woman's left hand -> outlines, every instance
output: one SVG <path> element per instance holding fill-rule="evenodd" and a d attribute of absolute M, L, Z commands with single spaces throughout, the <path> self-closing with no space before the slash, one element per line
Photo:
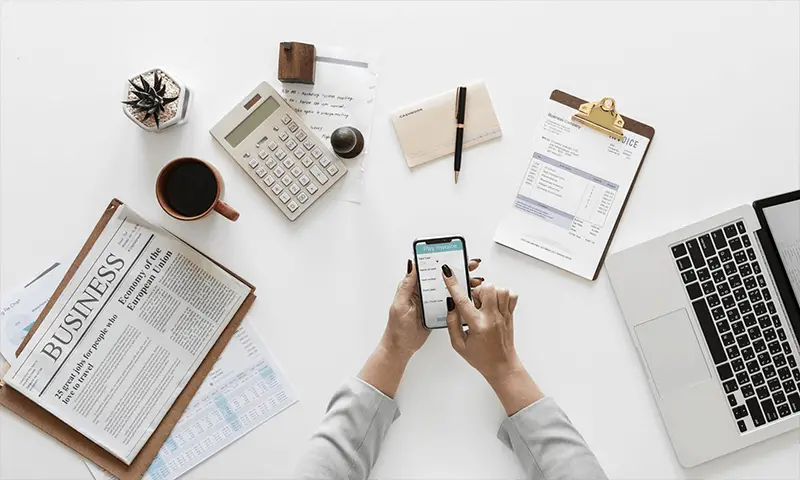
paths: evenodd
<path fill-rule="evenodd" d="M 381 346 L 389 352 L 394 354 L 398 354 L 408 358 L 421 348 L 427 339 L 430 331 L 424 327 L 420 311 L 421 307 L 419 295 L 417 271 L 412 261 L 408 259 L 407 272 L 398 286 L 395 298 L 390 308 L 389 317 L 387 325 L 381 341 Z M 475 271 L 480 265 L 481 259 L 471 259 L 468 266 L 470 272 Z M 485 279 L 481 277 L 471 277 L 470 286 L 474 288 L 482 284 Z"/>

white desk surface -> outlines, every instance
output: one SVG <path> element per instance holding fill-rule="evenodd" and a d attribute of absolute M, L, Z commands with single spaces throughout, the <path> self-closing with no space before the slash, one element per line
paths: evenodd
<path fill-rule="evenodd" d="M 605 273 L 593 284 L 492 243 L 500 213 L 508 209 L 532 153 L 532 135 L 551 89 L 558 88 L 591 100 L 614 95 L 622 113 L 655 126 L 656 136 L 612 245 L 612 252 L 756 198 L 799 188 L 800 174 L 800 8 L 792 2 L 380 3 L 193 3 L 177 2 L 7 3 L 2 13 L 0 229 L 0 280 L 5 288 L 26 281 L 37 269 L 80 245 L 110 198 L 117 196 L 240 273 L 258 287 L 258 299 L 250 315 L 296 389 L 301 401 L 188 474 L 190 478 L 275 478 L 288 476 L 340 381 L 356 373 L 381 336 L 390 302 L 416 236 L 454 232 L 465 235 L 470 254 L 484 259 L 480 275 L 520 292 L 516 338 L 520 355 L 542 388 L 559 402 L 587 440 L 611 478 L 799 478 L 798 433 L 790 433 L 691 470 L 683 470 L 677 462 Z M 210 136 L 207 130 L 260 81 L 274 73 L 278 43 L 284 39 L 378 50 L 383 60 L 363 205 L 324 200 L 294 223 L 287 222 Z M 390 431 L 374 473 L 381 478 L 506 478 L 523 476 L 513 456 L 494 436 L 504 412 L 484 380 L 452 351 L 445 331 L 436 331 L 409 365 L 397 398 L 403 415 Z M 387 116 L 394 109 L 476 78 L 486 80 L 505 135 L 500 140 L 466 151 L 460 184 L 452 185 L 452 161 L 448 158 L 409 172 Z M 227 181 L 226 200 L 242 213 L 236 224 L 217 216 L 187 224 L 174 221 L 159 209 L 153 193 L 154 176 L 166 161 L 187 154 L 214 162 Z M 195 90 L 189 123 L 160 135 L 142 132 L 123 116 L 119 103 L 125 77 L 153 66 L 165 67 Z M 0 411 L 0 478 L 90 478 L 80 457 L 8 412 Z"/>

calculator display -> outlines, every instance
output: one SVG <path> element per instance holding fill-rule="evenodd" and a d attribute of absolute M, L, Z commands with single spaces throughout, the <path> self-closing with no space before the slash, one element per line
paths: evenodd
<path fill-rule="evenodd" d="M 256 109 L 224 138 L 232 147 L 236 147 L 246 138 L 262 123 L 281 106 L 273 97 L 267 97 L 265 101 L 260 105 Z"/>

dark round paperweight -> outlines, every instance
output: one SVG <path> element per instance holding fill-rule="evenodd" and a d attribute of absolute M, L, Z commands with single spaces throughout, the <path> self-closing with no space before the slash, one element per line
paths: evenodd
<path fill-rule="evenodd" d="M 360 154 L 363 150 L 364 146 L 364 139 L 362 133 L 354 127 L 347 126 L 338 128 L 331 134 L 331 145 L 333 150 L 339 157 L 348 159 L 353 158 Z"/>

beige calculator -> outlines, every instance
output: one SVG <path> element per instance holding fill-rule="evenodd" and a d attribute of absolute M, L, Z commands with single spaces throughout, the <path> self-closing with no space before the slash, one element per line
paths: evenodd
<path fill-rule="evenodd" d="M 263 82 L 210 130 L 211 135 L 216 139 L 289 220 L 294 221 L 333 185 L 346 174 L 346 167 L 311 131 L 296 113 L 268 83 Z"/>

